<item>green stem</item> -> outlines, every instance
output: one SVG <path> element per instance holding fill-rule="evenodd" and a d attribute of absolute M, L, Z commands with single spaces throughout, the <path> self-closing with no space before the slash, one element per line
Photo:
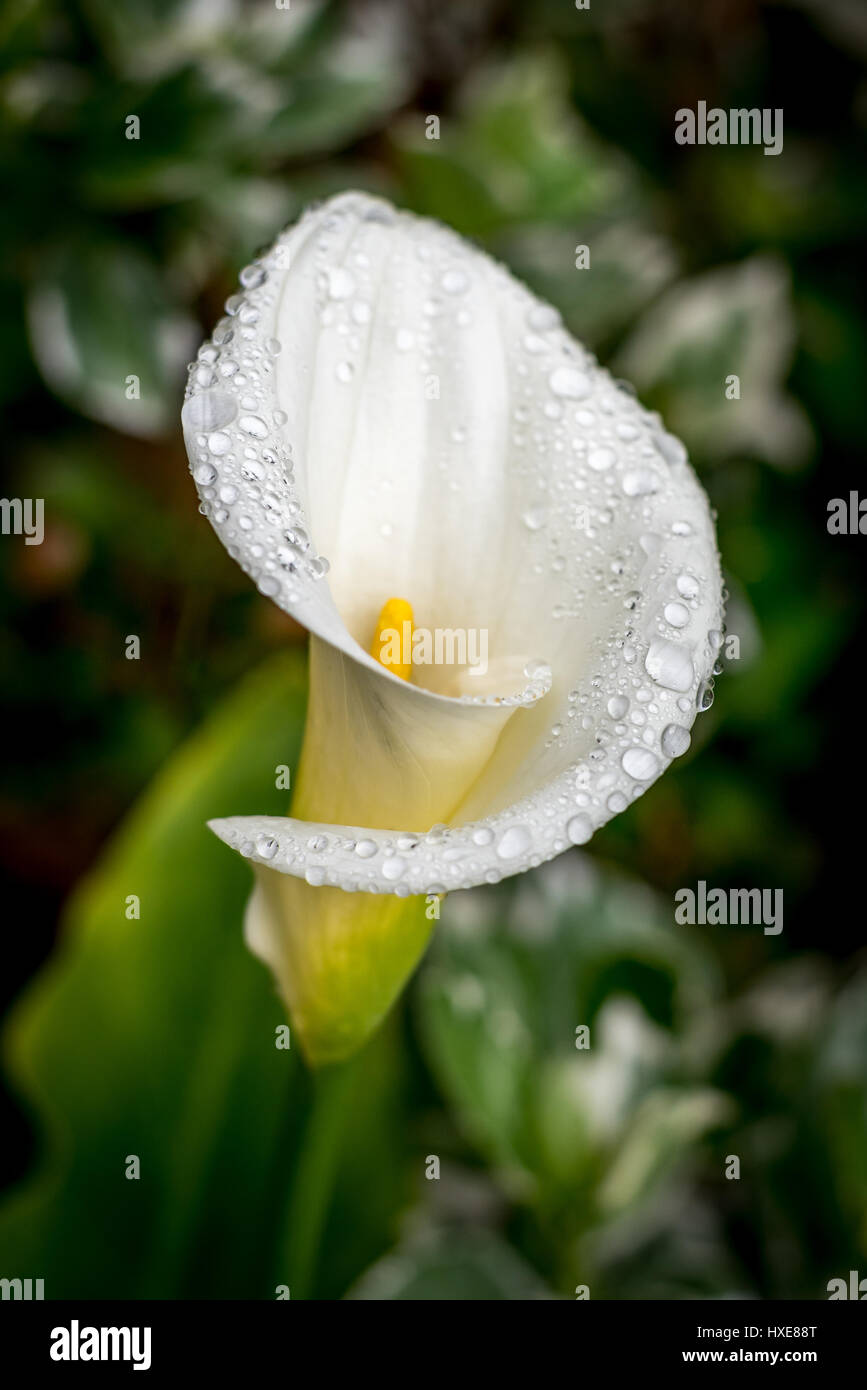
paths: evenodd
<path fill-rule="evenodd" d="M 343 1125 L 349 1094 L 349 1080 L 354 1069 L 350 1063 L 325 1069 L 314 1075 L 314 1097 L 288 1205 L 285 1232 L 286 1269 L 292 1298 L 307 1298 L 313 1285 L 317 1257 L 339 1160 Z"/>

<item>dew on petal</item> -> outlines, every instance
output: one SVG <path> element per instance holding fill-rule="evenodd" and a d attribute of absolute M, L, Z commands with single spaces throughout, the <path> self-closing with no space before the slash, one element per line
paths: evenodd
<path fill-rule="evenodd" d="M 686 646 L 664 639 L 657 639 L 651 643 L 645 661 L 645 669 L 658 686 L 674 691 L 683 692 L 691 688 L 695 674 L 692 660 Z"/>
<path fill-rule="evenodd" d="M 661 747 L 666 756 L 674 758 L 681 756 L 687 751 L 691 743 L 691 734 L 683 725 L 671 724 L 664 729 L 661 739 Z"/>
<path fill-rule="evenodd" d="M 555 369 L 548 378 L 549 387 L 556 396 L 573 399 L 581 399 L 589 393 L 590 387 L 590 381 L 587 375 L 576 368 L 566 366 L 562 366 Z"/>
<path fill-rule="evenodd" d="M 625 750 L 621 760 L 621 764 L 625 772 L 636 781 L 648 781 L 653 778 L 658 770 L 659 765 L 656 756 L 648 749 L 635 746 Z"/>
<path fill-rule="evenodd" d="M 185 430 L 192 433 L 209 433 L 222 428 L 233 421 L 237 413 L 237 404 L 235 398 L 227 392 L 219 390 L 209 390 L 190 397 L 186 402 L 182 410 L 182 423 Z"/>
<path fill-rule="evenodd" d="M 497 844 L 496 851 L 498 856 L 502 859 L 510 859 L 521 855 L 529 846 L 531 842 L 531 835 L 525 826 L 512 826 L 504 832 Z"/>
<path fill-rule="evenodd" d="M 566 826 L 566 834 L 572 844 L 579 845 L 586 843 L 590 840 L 593 834 L 593 826 L 588 816 L 583 814 L 578 814 L 569 819 Z"/>
<path fill-rule="evenodd" d="M 207 441 L 207 446 L 211 454 L 218 456 L 222 456 L 229 452 L 231 445 L 231 439 L 229 435 L 222 431 L 216 431 L 209 435 Z"/>
<path fill-rule="evenodd" d="M 607 471 L 616 461 L 616 455 L 613 449 L 606 447 L 598 447 L 589 451 L 587 458 L 587 462 L 590 468 L 597 472 Z"/>
<path fill-rule="evenodd" d="M 689 621 L 689 611 L 683 604 L 676 602 L 671 602 L 664 607 L 664 617 L 667 623 L 677 628 L 681 628 L 687 625 Z"/>
<path fill-rule="evenodd" d="M 239 418 L 238 425 L 247 434 L 253 437 L 263 439 L 267 437 L 268 433 L 268 428 L 264 420 L 259 415 L 246 415 Z"/>

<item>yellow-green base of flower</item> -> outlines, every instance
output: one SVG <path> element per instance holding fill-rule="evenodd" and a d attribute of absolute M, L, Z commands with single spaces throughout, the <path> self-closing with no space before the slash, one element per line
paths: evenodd
<path fill-rule="evenodd" d="M 293 1032 L 310 1064 L 317 1067 L 345 1060 L 370 1037 L 384 1017 L 423 954 L 435 922 L 427 916 L 426 899 L 348 893 L 332 887 L 312 887 L 302 880 L 265 870 L 256 873 L 256 885 L 247 910 L 245 931 L 248 947 L 271 967 L 289 1011 Z"/>

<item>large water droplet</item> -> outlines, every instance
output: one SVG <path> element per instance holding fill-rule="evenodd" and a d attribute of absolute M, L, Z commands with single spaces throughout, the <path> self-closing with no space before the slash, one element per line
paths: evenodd
<path fill-rule="evenodd" d="M 686 574 L 681 574 L 676 581 L 676 586 L 678 591 L 681 596 L 688 599 L 692 599 L 696 598 L 699 592 L 699 586 L 697 581 L 693 576 Z"/>
<path fill-rule="evenodd" d="M 621 765 L 628 775 L 638 781 L 648 781 L 655 775 L 658 769 L 658 761 L 655 755 L 648 749 L 635 746 L 626 750 L 621 759 Z"/>
<path fill-rule="evenodd" d="M 616 457 L 614 450 L 607 447 L 603 446 L 597 448 L 591 449 L 587 457 L 587 461 L 590 468 L 598 472 L 606 471 L 614 464 Z"/>
<path fill-rule="evenodd" d="M 182 426 L 187 433 L 208 433 L 218 430 L 232 422 L 237 412 L 237 405 L 234 397 L 226 392 L 219 390 L 201 391 L 186 401 L 182 410 Z"/>
<path fill-rule="evenodd" d="M 503 859 L 512 859 L 522 854 L 529 846 L 531 842 L 529 831 L 523 826 L 518 825 L 508 828 L 502 835 L 497 845 L 497 855 Z"/>
<path fill-rule="evenodd" d="M 622 481 L 623 492 L 628 496 L 635 497 L 655 494 L 658 489 L 659 484 L 657 476 L 650 469 L 637 469 L 626 473 Z"/>
<path fill-rule="evenodd" d="M 590 840 L 593 834 L 593 826 L 588 816 L 583 814 L 574 815 L 566 824 L 566 835 L 572 844 L 579 845 L 586 843 Z"/>
<path fill-rule="evenodd" d="M 691 738 L 689 730 L 682 726 L 675 724 L 670 724 L 664 730 L 661 739 L 661 747 L 666 756 L 673 758 L 681 756 L 690 748 Z"/>
<path fill-rule="evenodd" d="M 664 607 L 664 617 L 667 623 L 677 628 L 681 628 L 687 625 L 689 618 L 689 611 L 683 604 L 676 602 L 671 602 Z"/>
<path fill-rule="evenodd" d="M 666 689 L 681 692 L 689 690 L 694 679 L 694 668 L 690 654 L 685 646 L 665 639 L 655 639 L 650 645 L 645 661 L 645 668 L 655 683 Z"/>
<path fill-rule="evenodd" d="M 587 395 L 590 389 L 590 381 L 587 375 L 576 368 L 566 366 L 562 366 L 555 369 L 549 376 L 548 381 L 551 391 L 557 396 L 574 399 L 580 399 Z"/>

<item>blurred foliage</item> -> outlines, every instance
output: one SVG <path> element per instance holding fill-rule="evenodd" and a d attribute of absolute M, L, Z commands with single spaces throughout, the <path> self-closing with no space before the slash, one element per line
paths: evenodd
<path fill-rule="evenodd" d="M 296 1296 L 370 1298 L 552 1298 L 589 1283 L 594 1297 L 822 1296 L 828 1279 L 867 1261 L 867 1049 L 857 827 L 844 786 L 852 761 L 850 643 L 863 611 L 856 539 L 826 535 L 826 502 L 859 486 L 867 351 L 862 272 L 867 196 L 865 32 L 848 0 L 694 6 L 689 0 L 611 0 L 583 12 L 560 0 L 316 2 L 8 0 L 0 20 L 0 405 L 4 411 L 8 496 L 45 497 L 46 535 L 41 547 L 3 537 L 1 642 L 9 729 L 0 801 L 4 864 L 24 900 L 27 930 L 13 933 L 5 992 L 11 1000 L 49 952 L 61 903 L 78 880 L 57 952 L 11 1015 L 6 1177 L 17 1182 L 0 1217 L 0 1263 L 43 1272 L 53 1293 L 266 1298 L 284 1281 Z M 730 593 L 728 628 L 741 642 L 685 760 L 579 854 L 515 884 L 451 899 L 415 993 L 360 1059 L 319 1087 L 271 1041 L 280 1013 L 263 970 L 244 953 L 239 926 L 248 875 L 202 828 L 210 814 L 267 809 L 276 794 L 261 769 L 294 758 L 304 696 L 300 631 L 249 587 L 197 514 L 177 425 L 185 360 L 216 318 L 242 264 L 309 200 L 352 185 L 380 191 L 475 238 L 562 310 L 569 326 L 683 437 L 715 507 Z M 784 888 L 785 932 L 674 926 L 672 892 L 695 881 Z M 784 108 L 785 149 L 676 147 L 672 113 L 696 103 Z M 124 920 L 123 899 L 143 882 L 142 922 Z M 147 1181 L 122 1180 L 125 1153 L 141 1152 Z M 441 1155 L 441 1181 L 424 1181 L 426 1155 Z M 141 637 L 142 660 L 124 659 L 128 633 Z M 723 1177 L 730 1153 L 743 1159 L 739 1183 Z M 587 1023 L 594 1047 L 575 1050 L 575 1027 Z M 252 683 L 235 684 L 271 653 L 279 653 Z M 425 139 L 429 113 L 441 116 L 440 140 Z M 725 399 L 728 375 L 740 376 L 741 400 Z M 142 792 L 118 837 L 104 840 Z"/>

